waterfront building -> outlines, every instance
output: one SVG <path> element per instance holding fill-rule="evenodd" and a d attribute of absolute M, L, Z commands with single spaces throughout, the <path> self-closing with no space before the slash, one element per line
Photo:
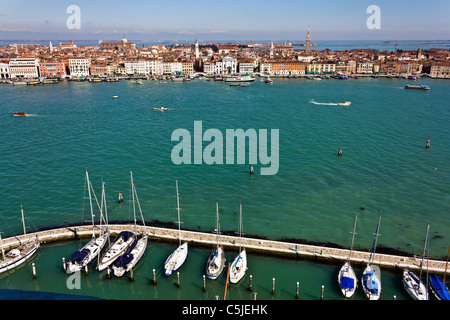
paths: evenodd
<path fill-rule="evenodd" d="M 91 59 L 90 58 L 82 57 L 79 57 L 75 58 L 70 58 L 69 60 L 69 64 L 70 76 L 73 78 L 85 77 L 89 76 L 90 72 Z"/>
<path fill-rule="evenodd" d="M 208 75 L 212 75 L 217 74 L 216 61 L 212 60 L 208 60 L 203 63 L 203 72 L 207 74 Z"/>
<path fill-rule="evenodd" d="M 271 73 L 277 75 L 296 75 L 305 74 L 306 68 L 306 63 L 301 62 L 296 60 L 276 60 L 271 63 Z"/>
<path fill-rule="evenodd" d="M 29 58 L 23 57 L 21 58 L 14 58 L 9 61 L 9 70 L 11 78 L 39 78 L 38 63 L 38 59 L 34 58 Z"/>
<path fill-rule="evenodd" d="M 183 71 L 183 66 L 182 62 L 172 61 L 164 61 L 163 64 L 163 74 L 168 74 L 172 75 L 181 74 Z"/>
<path fill-rule="evenodd" d="M 55 60 L 41 60 L 39 63 L 40 76 L 45 77 L 66 77 L 65 64 L 63 61 Z"/>
<path fill-rule="evenodd" d="M 9 64 L 5 63 L 0 63 L 0 79 L 4 80 L 5 79 L 10 79 L 10 77 Z"/>
<path fill-rule="evenodd" d="M 237 60 L 235 57 L 229 56 L 225 56 L 227 57 L 222 58 L 221 62 L 217 64 L 217 73 L 227 75 L 235 74 L 237 71 Z"/>
<path fill-rule="evenodd" d="M 144 59 L 132 59 L 134 60 L 130 60 L 124 61 L 125 73 L 128 75 L 147 75 L 151 73 L 151 67 L 150 60 Z"/>
<path fill-rule="evenodd" d="M 254 72 L 254 62 L 249 59 L 247 59 L 239 61 L 238 66 L 240 75 L 241 74 L 253 74 Z"/>
<path fill-rule="evenodd" d="M 357 63 L 357 67 L 356 72 L 359 74 L 372 74 L 373 72 L 373 63 L 369 61 L 360 61 L 358 62 Z"/>
<path fill-rule="evenodd" d="M 92 76 L 103 77 L 108 75 L 111 73 L 108 73 L 109 69 L 107 64 L 106 62 L 102 62 L 94 61 L 96 62 L 92 62 L 90 66 L 90 75 Z"/>
<path fill-rule="evenodd" d="M 192 60 L 186 60 L 181 62 L 182 64 L 182 73 L 186 75 L 189 75 L 194 73 L 194 64 Z"/>
<path fill-rule="evenodd" d="M 430 76 L 434 78 L 450 78 L 450 62 L 437 62 L 432 65 L 430 71 Z"/>
<path fill-rule="evenodd" d="M 272 63 L 268 62 L 264 61 L 266 62 L 261 62 L 259 65 L 259 69 L 260 73 L 268 75 L 272 74 Z"/>
<path fill-rule="evenodd" d="M 348 60 L 346 66 L 347 66 L 346 71 L 347 74 L 351 74 L 356 72 L 356 61 L 352 60 Z"/>

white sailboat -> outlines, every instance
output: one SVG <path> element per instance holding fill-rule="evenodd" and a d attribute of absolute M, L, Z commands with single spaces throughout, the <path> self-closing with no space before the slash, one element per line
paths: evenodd
<path fill-rule="evenodd" d="M 422 273 L 424 261 L 424 257 L 425 257 L 428 239 L 429 223 L 428 223 L 427 227 L 425 243 L 420 270 L 419 277 L 417 277 L 414 273 L 407 269 L 404 270 L 403 275 L 402 281 L 405 289 L 411 297 L 415 300 L 429 300 L 428 289 L 427 291 L 428 285 L 428 281 L 426 287 L 422 280 Z M 426 278 L 428 279 L 428 274 Z M 427 270 L 428 273 L 428 267 Z M 428 264 L 428 259 L 427 262 Z"/>
<path fill-rule="evenodd" d="M 216 237 L 217 243 L 216 250 L 212 252 L 207 262 L 206 269 L 206 274 L 209 279 L 216 279 L 220 275 L 224 268 L 226 259 L 225 260 L 225 255 L 223 247 L 219 245 L 219 240 L 220 226 L 219 219 L 218 204 L 216 201 Z"/>
<path fill-rule="evenodd" d="M 380 297 L 382 292 L 381 281 L 381 275 L 380 268 L 373 264 L 377 242 L 377 240 L 379 233 L 379 228 L 381 220 L 381 215 L 380 213 L 378 223 L 375 235 L 375 238 L 371 255 L 369 259 L 369 262 L 363 273 L 361 282 L 366 296 L 369 300 L 378 300 Z"/>
<path fill-rule="evenodd" d="M 148 240 L 148 236 L 145 231 L 145 223 L 139 201 L 133 180 L 132 172 L 130 172 L 132 193 L 133 201 L 134 223 L 136 230 L 136 211 L 135 202 L 137 202 L 142 221 L 144 228 L 141 238 L 138 240 L 136 236 L 130 246 L 126 249 L 125 253 L 120 256 L 114 263 L 113 270 L 115 276 L 120 277 L 134 268 L 139 262 L 144 254 L 147 247 Z M 135 229 L 135 234 L 137 233 Z"/>
<path fill-rule="evenodd" d="M 79 271 L 84 267 L 90 263 L 95 258 L 99 255 L 102 249 L 105 245 L 107 241 L 109 235 L 109 231 L 102 232 L 100 236 L 96 238 L 95 231 L 95 226 L 93 210 L 92 204 L 91 189 L 93 190 L 92 186 L 89 180 L 88 172 L 86 170 L 86 180 L 88 188 L 89 199 L 90 203 L 90 208 L 92 220 L 93 232 L 92 239 L 81 249 L 75 252 L 70 256 L 70 260 L 67 263 L 66 273 L 71 273 Z M 102 217 L 102 213 L 100 210 L 100 224 Z"/>
<path fill-rule="evenodd" d="M 178 239 L 179 237 L 179 244 L 178 248 L 174 251 L 172 253 L 166 260 L 164 266 L 165 272 L 165 276 L 168 277 L 175 271 L 179 269 L 184 263 L 187 257 L 188 253 L 188 246 L 187 242 L 181 244 L 181 234 L 180 227 L 181 223 L 180 218 L 179 197 L 178 188 L 178 183 L 176 180 L 177 203 L 178 220 L 179 232 Z"/>
<path fill-rule="evenodd" d="M 347 260 L 341 268 L 338 275 L 338 282 L 341 290 L 344 297 L 349 298 L 353 295 L 356 290 L 357 284 L 357 278 L 355 273 L 350 263 L 350 259 L 352 251 L 353 246 L 356 227 L 357 219 L 356 215 L 354 226 L 352 240 L 349 255 Z"/>
<path fill-rule="evenodd" d="M 12 249 L 6 254 L 5 254 L 2 241 L 0 235 L 0 243 L 2 255 L 2 259 L 0 262 L 0 273 L 2 273 L 12 269 L 28 260 L 40 247 L 40 243 L 37 234 L 36 238 L 24 244 L 22 244 L 17 248 Z M 23 208 L 21 205 L 21 212 L 22 220 L 24 235 L 26 235 L 26 230 L 24 218 Z"/>
<path fill-rule="evenodd" d="M 100 259 L 97 267 L 100 272 L 105 269 L 113 263 L 118 257 L 124 253 L 127 248 L 133 241 L 133 233 L 130 231 L 122 231 L 117 237 L 114 242 L 114 243 L 110 245 L 107 251 L 102 255 Z M 104 184 L 103 182 L 102 193 L 102 198 L 104 202 L 105 208 L 105 212 L 106 222 L 108 226 L 106 199 L 104 192 Z M 103 208 L 103 201 L 102 206 Z M 109 237 L 108 242 L 109 244 Z"/>
<path fill-rule="evenodd" d="M 243 249 L 241 244 L 239 248 L 239 253 L 238 255 L 234 260 L 229 269 L 229 279 L 231 283 L 236 283 L 240 281 L 242 279 L 246 272 L 247 268 L 247 257 L 245 248 L 244 247 Z M 240 225 L 239 229 L 240 239 L 240 243 L 242 243 L 242 206 L 240 203 Z"/>

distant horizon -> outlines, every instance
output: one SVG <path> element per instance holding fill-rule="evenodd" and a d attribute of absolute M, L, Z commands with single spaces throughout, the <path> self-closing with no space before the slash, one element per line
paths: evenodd
<path fill-rule="evenodd" d="M 428 39 L 449 39 L 450 21 L 447 16 L 450 9 L 450 0 L 428 0 L 425 6 L 420 0 L 410 0 L 405 4 L 399 1 L 379 0 L 375 2 L 364 0 L 320 0 L 312 2 L 293 0 L 270 1 L 266 0 L 229 0 L 225 3 L 202 0 L 172 0 L 170 7 L 164 2 L 150 0 L 146 1 L 128 0 L 125 4 L 118 0 L 99 1 L 77 0 L 61 0 L 56 2 L 52 0 L 26 1 L 0 0 L 0 39 L 8 40 L 65 39 L 77 41 L 107 39 L 118 40 L 125 34 L 128 39 L 149 39 L 153 41 L 188 41 L 196 38 L 200 41 L 251 40 L 256 41 L 276 39 L 284 40 L 305 41 L 308 28 L 311 27 L 311 41 L 363 41 L 359 39 L 374 41 L 384 41 Z M 377 26 L 371 26 L 374 18 L 378 21 Z M 378 14 L 372 8 L 378 8 Z"/>

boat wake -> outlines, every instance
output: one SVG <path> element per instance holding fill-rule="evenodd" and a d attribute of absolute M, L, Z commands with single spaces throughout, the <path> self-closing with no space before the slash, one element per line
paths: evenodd
<path fill-rule="evenodd" d="M 338 103 L 333 103 L 329 102 L 331 103 L 326 103 L 316 102 L 312 99 L 310 102 L 310 103 L 318 105 L 336 105 L 337 107 Z"/>

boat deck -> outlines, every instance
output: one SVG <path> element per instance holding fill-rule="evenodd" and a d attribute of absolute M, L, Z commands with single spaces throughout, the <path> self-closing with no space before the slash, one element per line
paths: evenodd
<path fill-rule="evenodd" d="M 245 237 L 241 239 L 237 236 L 219 235 L 219 242 L 222 246 L 230 248 L 238 248 L 240 244 L 245 247 L 248 252 L 255 252 L 263 254 L 278 256 L 283 256 L 289 258 L 303 258 L 340 263 L 346 260 L 349 253 L 348 249 L 331 248 L 324 246 L 312 245 L 289 242 L 260 239 Z M 92 236 L 92 226 L 73 226 L 42 231 L 34 233 L 29 233 L 25 236 L 10 237 L 3 240 L 3 245 L 6 251 L 19 245 L 18 238 L 22 241 L 38 235 L 41 243 L 47 243 L 66 240 L 73 240 L 75 236 L 74 230 L 76 230 L 77 236 L 81 238 Z M 374 264 L 384 268 L 398 269 L 408 268 L 411 270 L 420 270 L 421 258 L 415 257 L 377 253 L 374 260 Z M 182 241 L 188 241 L 190 245 L 196 246 L 210 247 L 216 245 L 216 234 L 212 233 L 181 230 L 181 235 Z M 149 226 L 137 226 L 138 231 L 143 231 L 145 228 L 150 240 L 151 239 L 167 242 L 178 242 L 178 229 L 173 229 Z M 354 263 L 363 265 L 369 260 L 370 252 L 353 250 L 352 255 L 350 260 Z M 443 274 L 445 271 L 445 261 L 435 260 L 428 260 L 428 271 Z M 129 230 L 135 226 L 124 224 L 109 225 L 110 231 L 114 236 L 122 231 Z M 450 267 L 447 273 L 450 274 Z"/>

